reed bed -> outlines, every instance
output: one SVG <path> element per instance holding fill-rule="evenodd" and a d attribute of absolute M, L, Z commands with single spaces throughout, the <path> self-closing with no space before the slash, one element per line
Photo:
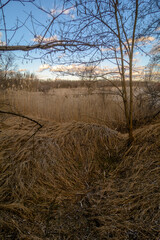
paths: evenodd
<path fill-rule="evenodd" d="M 2 94 L 4 99 L 11 107 L 14 111 L 33 117 L 37 118 L 50 120 L 62 123 L 72 121 L 81 121 L 85 122 L 92 123 L 104 124 L 114 129 L 119 128 L 124 124 L 124 115 L 123 111 L 122 102 L 118 100 L 120 97 L 114 97 L 110 95 L 100 94 L 88 94 L 87 89 L 83 88 L 77 89 L 57 89 L 47 94 L 40 92 L 14 91 L 11 90 Z"/>

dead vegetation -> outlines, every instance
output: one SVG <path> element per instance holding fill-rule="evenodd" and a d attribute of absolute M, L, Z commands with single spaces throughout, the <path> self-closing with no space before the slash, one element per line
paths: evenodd
<path fill-rule="evenodd" d="M 52 88 L 48 82 L 45 83 L 50 90 L 46 93 L 37 90 L 36 92 L 23 89 L 15 91 L 13 88 L 9 88 L 0 92 L 0 109 L 19 113 L 29 117 L 49 120 L 63 123 L 73 121 L 80 121 L 90 123 L 96 123 L 101 125 L 105 125 L 121 132 L 127 132 L 125 121 L 124 107 L 123 104 L 122 97 L 116 87 L 108 85 L 105 86 L 103 82 L 99 81 L 102 85 L 97 86 L 91 85 L 95 83 L 90 82 L 92 90 L 91 92 L 87 87 L 82 85 L 76 87 L 72 82 L 72 88 Z M 135 129 L 147 123 L 152 122 L 152 119 L 158 116 L 159 119 L 160 108 L 159 85 L 158 83 L 138 82 L 134 86 L 133 124 L 133 128 Z"/>
<path fill-rule="evenodd" d="M 99 93 L 88 94 L 87 88 L 71 89 L 61 89 L 51 90 L 51 92 L 47 94 L 43 94 L 42 92 L 38 92 L 16 91 L 10 90 L 1 93 L 0 102 L 4 102 L 8 104 L 11 110 L 17 113 L 19 113 L 35 118 L 44 119 L 54 121 L 61 123 L 73 121 L 80 121 L 90 123 L 94 123 L 103 124 L 113 129 L 120 128 L 125 122 L 122 104 L 122 101 L 119 100 L 119 96 L 113 96 L 108 93 L 112 89 L 107 89 L 106 93 L 98 94 Z M 114 89 L 112 92 L 116 91 Z M 3 108 L 5 107 L 3 104 Z"/>
<path fill-rule="evenodd" d="M 54 122 L 40 121 L 43 127 L 34 137 L 30 138 L 33 134 L 37 127 L 34 123 L 31 123 L 27 120 L 16 117 L 8 117 L 3 116 L 3 121 L 1 121 L 0 144 L 0 207 L 1 211 L 0 220 L 0 239 L 60 239 L 96 239 L 157 240 L 160 238 L 159 231 L 160 233 L 160 192 L 159 188 L 160 182 L 160 124 L 158 121 L 151 125 L 138 129 L 134 133 L 135 140 L 132 145 L 128 148 L 126 144 L 126 136 L 119 133 L 99 124 L 76 122 L 59 124 Z"/>

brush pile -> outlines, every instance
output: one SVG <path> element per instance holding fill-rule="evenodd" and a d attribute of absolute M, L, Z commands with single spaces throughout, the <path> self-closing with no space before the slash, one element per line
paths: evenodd
<path fill-rule="evenodd" d="M 33 136 L 36 126 L 32 123 L 18 118 L 13 117 L 5 120 L 3 124 L 1 122 L 0 143 L 0 219 L 0 239 L 23 239 L 28 240 L 57 239 L 87 239 L 92 240 L 97 239 L 134 240 L 148 239 L 158 240 L 160 229 L 160 192 L 159 188 L 160 184 L 160 124 L 158 123 L 139 129 L 135 131 L 135 139 L 130 149 L 126 145 L 127 137 L 102 125 L 77 122 L 60 124 L 42 121 L 43 128 Z"/>

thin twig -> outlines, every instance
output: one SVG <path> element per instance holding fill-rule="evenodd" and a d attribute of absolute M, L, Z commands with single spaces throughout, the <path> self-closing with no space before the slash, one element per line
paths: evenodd
<path fill-rule="evenodd" d="M 38 125 L 39 125 L 39 129 L 43 127 L 40 123 L 35 120 L 21 114 L 19 114 L 12 112 L 4 111 L 0 110 L 0 113 L 5 114 L 13 115 L 16 116 L 26 119 L 35 123 Z"/>
<path fill-rule="evenodd" d="M 33 137 L 34 137 L 39 130 L 43 127 L 40 123 L 35 120 L 21 114 L 13 113 L 14 112 L 2 111 L 0 109 L 0 113 L 5 114 L 13 115 L 16 116 L 26 119 L 35 123 L 40 126 L 38 128 L 33 134 L 32 134 L 22 146 L 23 147 L 26 143 L 27 142 Z"/>

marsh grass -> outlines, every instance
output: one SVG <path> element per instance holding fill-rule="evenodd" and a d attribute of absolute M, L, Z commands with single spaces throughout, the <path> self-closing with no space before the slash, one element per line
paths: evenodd
<path fill-rule="evenodd" d="M 43 94 L 42 92 L 13 91 L 12 90 L 5 93 L 3 96 L 12 107 L 17 113 L 17 111 L 28 116 L 44 119 L 53 120 L 61 123 L 75 120 L 76 121 L 80 121 L 92 123 L 97 123 L 104 124 L 114 129 L 123 125 L 124 125 L 124 117 L 122 104 L 119 100 L 119 98 L 113 97 L 109 95 L 99 94 L 88 94 L 86 88 L 82 88 L 78 89 L 57 89 L 47 94 Z"/>
<path fill-rule="evenodd" d="M 60 88 L 50 89 L 47 93 L 36 91 L 38 92 L 20 90 L 14 91 L 16 90 L 9 89 L 5 91 L 1 91 L 0 102 L 0 108 L 10 109 L 15 112 L 26 115 L 31 117 L 55 121 L 61 123 L 72 121 L 82 121 L 88 123 L 94 123 L 103 124 L 113 129 L 117 130 L 121 132 L 127 132 L 125 121 L 124 111 L 122 99 L 118 94 L 114 87 L 108 87 L 101 89 L 95 88 L 92 93 L 88 93 L 88 89 L 84 87 L 77 88 Z M 156 106 L 150 103 L 150 97 L 144 93 L 142 88 L 136 88 L 135 86 L 134 91 L 133 118 L 133 127 L 136 128 L 143 125 L 147 122 L 147 119 L 152 119 L 154 115 L 159 109 L 158 100 Z"/>
<path fill-rule="evenodd" d="M 46 95 L 39 92 L 11 91 L 1 95 L 1 107 L 6 110 L 11 110 L 32 117 L 40 122 L 44 126 L 33 136 L 37 128 L 36 124 L 28 120 L 2 114 L 0 121 L 0 209 L 0 239 L 37 240 L 59 240 L 63 239 L 78 240 L 86 239 L 91 240 L 107 239 L 122 240 L 158 240 L 160 236 L 160 210 L 159 206 L 160 198 L 160 124 L 158 119 L 150 125 L 144 126 L 134 131 L 134 140 L 131 146 L 127 146 L 127 135 L 110 128 L 123 128 L 124 121 L 121 103 L 114 97 L 95 94 L 85 95 L 85 88 L 80 94 L 79 90 L 69 90 L 59 89 Z"/>

